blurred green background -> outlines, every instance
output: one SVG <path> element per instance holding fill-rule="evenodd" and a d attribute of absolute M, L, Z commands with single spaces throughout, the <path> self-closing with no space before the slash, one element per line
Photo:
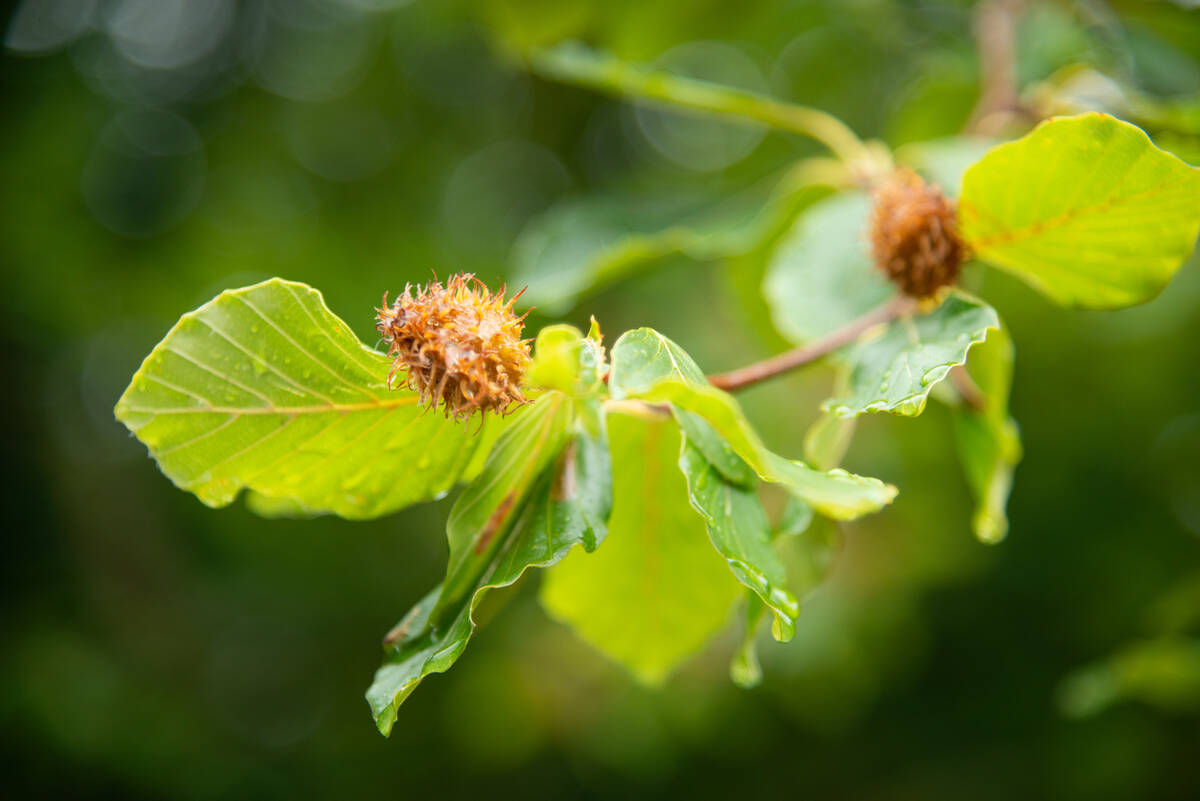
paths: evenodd
<path fill-rule="evenodd" d="M 793 137 L 657 113 L 529 76 L 516 54 L 571 37 L 616 53 L 821 107 L 894 146 L 961 131 L 980 93 L 970 1 L 502 0 L 32 0 L 8 4 L 0 80 L 0 208 L 5 542 L 0 682 L 5 795 L 35 798 L 681 797 L 1183 799 L 1200 797 L 1200 584 L 1200 272 L 1194 258 L 1157 301 L 1119 313 L 1067 313 L 995 271 L 967 275 L 1009 322 L 1018 350 L 1013 406 L 1027 448 L 1010 505 L 1011 536 L 995 548 L 976 543 L 945 407 L 934 404 L 918 420 L 874 417 L 862 423 L 847 466 L 902 488 L 893 508 L 845 528 L 830 578 L 807 598 L 793 643 L 762 643 L 765 684 L 743 692 L 726 679 L 735 626 L 658 691 L 644 690 L 539 611 L 534 575 L 494 608 L 459 665 L 426 681 L 403 707 L 392 739 L 379 738 L 361 696 L 379 660 L 378 639 L 442 575 L 446 501 L 369 523 L 259 520 L 239 504 L 214 512 L 172 486 L 112 416 L 112 406 L 139 363 L 179 315 L 225 289 L 277 275 L 314 284 L 366 342 L 375 342 L 371 310 L 384 290 L 461 270 L 503 280 L 523 228 L 552 205 L 599 192 L 646 197 L 668 211 L 747 188 L 816 147 Z M 1030 88 L 1069 65 L 1089 64 L 1144 97 L 1194 107 L 1200 102 L 1200 13 L 1193 2 L 1088 2 L 1031 2 L 1019 25 L 1018 76 Z M 647 324 L 678 340 L 711 372 L 735 366 L 781 347 L 763 328 L 762 300 L 743 291 L 754 265 L 693 262 L 678 256 L 584 300 L 561 317 L 580 326 L 594 313 L 609 336 Z M 820 369 L 753 389 L 743 399 L 772 447 L 794 456 L 831 378 Z M 1196 163 L 1195 129 L 1164 123 L 1154 137 Z M 1151 637 L 1155 645 L 1062 683 L 1076 671 Z"/>

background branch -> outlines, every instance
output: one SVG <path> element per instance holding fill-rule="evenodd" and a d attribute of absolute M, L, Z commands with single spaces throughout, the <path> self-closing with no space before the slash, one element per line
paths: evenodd
<path fill-rule="evenodd" d="M 545 50 L 535 50 L 529 56 L 529 64 L 533 71 L 552 80 L 584 86 L 626 98 L 685 108 L 735 120 L 759 122 L 774 128 L 806 136 L 822 143 L 847 163 L 869 162 L 875 156 L 852 130 L 836 117 L 820 110 L 778 101 L 755 93 L 629 64 L 618 59 L 594 52 L 579 44 L 568 44 Z"/>
<path fill-rule="evenodd" d="M 1016 63 L 1016 29 L 1025 4 L 1023 0 L 982 0 L 977 7 L 975 25 L 982 92 L 966 127 L 967 131 L 976 134 L 987 135 L 996 134 L 1011 114 L 1020 110 Z"/>

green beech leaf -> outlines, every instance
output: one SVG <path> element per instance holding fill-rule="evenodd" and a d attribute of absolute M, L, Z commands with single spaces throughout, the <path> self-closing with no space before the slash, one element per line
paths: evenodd
<path fill-rule="evenodd" d="M 959 453 L 967 480 L 976 503 L 972 524 L 975 535 L 984 542 L 997 543 L 1005 537 L 1008 527 L 1005 510 L 1012 485 L 1014 471 L 1022 456 L 1019 428 L 1008 412 L 1008 404 L 1012 378 L 1014 349 L 1010 338 L 1004 328 L 989 333 L 986 341 L 973 349 L 968 364 L 969 374 L 982 394 L 986 405 L 979 411 L 963 402 L 954 409 L 954 427 Z"/>
<path fill-rule="evenodd" d="M 479 478 L 457 499 L 446 528 L 451 552 L 445 581 L 416 605 L 385 640 L 386 658 L 366 696 L 381 733 L 390 734 L 399 706 L 427 674 L 446 671 L 462 654 L 475 627 L 472 614 L 488 590 L 513 584 L 529 567 L 544 567 L 559 561 L 577 543 L 590 552 L 604 539 L 611 500 L 611 472 L 603 421 L 594 402 L 577 403 L 558 392 L 544 394 L 500 439 Z"/>
<path fill-rule="evenodd" d="M 691 383 L 706 384 L 707 380 L 702 370 L 687 353 L 675 343 L 652 329 L 642 328 L 626 332 L 618 341 L 615 347 L 620 349 L 620 359 L 614 358 L 609 384 L 610 393 L 617 399 L 634 396 L 651 388 L 663 380 L 675 379 Z M 700 416 L 676 407 L 673 412 L 688 440 L 704 454 L 705 458 L 729 480 L 744 486 L 753 486 L 757 475 L 734 451 L 727 441 Z"/>
<path fill-rule="evenodd" d="M 786 459 L 767 449 L 732 396 L 709 385 L 696 365 L 679 346 L 652 329 L 644 328 L 627 332 L 614 344 L 609 386 L 614 398 L 635 398 L 669 403 L 704 420 L 761 479 L 782 484 L 822 513 L 838 519 L 851 519 L 877 510 L 891 501 L 896 493 L 895 488 L 875 479 L 856 476 L 841 470 L 821 472 L 799 462 Z M 684 424 L 685 416 L 680 421 L 690 439 L 693 435 Z M 699 448 L 703 441 L 701 436 L 694 441 Z"/>
<path fill-rule="evenodd" d="M 698 260 L 717 258 L 753 245 L 753 212 L 750 207 L 727 210 L 732 219 L 722 220 L 718 210 L 714 219 L 694 219 L 694 214 L 683 210 L 672 212 L 656 205 L 615 198 L 568 201 L 532 221 L 514 247 L 514 283 L 530 285 L 529 300 L 540 308 L 558 313 L 569 309 L 578 297 L 617 281 L 677 253 Z"/>
<path fill-rule="evenodd" d="M 801 344 L 825 335 L 878 306 L 895 293 L 883 272 L 876 268 L 869 253 L 866 232 L 870 201 L 865 192 L 848 192 L 827 198 L 814 204 L 795 221 L 791 229 L 771 256 L 763 288 L 776 329 L 791 342 Z"/>
<path fill-rule="evenodd" d="M 751 489 L 758 485 L 758 476 L 754 471 L 733 449 L 726 439 L 703 418 L 682 408 L 672 407 L 674 415 L 682 430 L 690 446 L 698 450 L 708 464 L 721 474 L 724 480 L 742 488 Z"/>
<path fill-rule="evenodd" d="M 275 279 L 225 293 L 183 317 L 144 361 L 115 408 L 116 416 L 145 444 L 166 476 L 210 507 L 230 504 L 243 487 L 256 493 L 253 508 L 272 514 L 313 514 L 330 512 L 352 519 L 372 518 L 445 493 L 469 469 L 473 455 L 491 439 L 435 413 L 424 414 L 415 393 L 385 387 L 390 360 L 360 343 L 346 324 L 327 309 L 319 292 L 296 282 Z M 484 428 L 504 428 L 497 417 L 484 421 Z"/>
<path fill-rule="evenodd" d="M 703 453 L 685 437 L 679 459 L 679 466 L 687 480 L 689 496 L 692 506 L 704 519 L 712 544 L 727 562 L 735 578 L 744 586 L 758 595 L 774 614 L 773 634 L 777 640 L 788 641 L 793 637 L 800 604 L 786 587 L 787 579 L 784 566 L 772 544 L 772 528 L 756 490 L 732 483 L 706 459 Z"/>
<path fill-rule="evenodd" d="M 565 446 L 573 416 L 573 404 L 562 393 L 549 393 L 541 398 L 497 445 L 477 480 L 466 487 L 451 509 L 447 523 L 449 559 L 441 596 L 434 614 L 448 608 L 460 606 L 463 599 L 475 590 L 482 576 L 491 570 L 497 553 L 508 548 L 506 534 L 540 476 Z"/>
<path fill-rule="evenodd" d="M 1154 145 L 1141 129 L 1101 113 L 1047 120 L 1022 139 L 996 147 L 965 173 L 960 208 L 963 235 L 978 258 L 1010 271 L 1057 302 L 1069 306 L 1108 309 L 1143 303 L 1157 295 L 1192 251 L 1200 224 L 1200 171 Z"/>
<path fill-rule="evenodd" d="M 815 519 L 811 506 L 791 495 L 770 538 L 776 541 L 772 548 L 772 559 L 779 563 L 778 575 L 787 575 L 792 586 L 805 593 L 824 577 L 828 563 L 828 555 L 823 549 L 824 542 L 812 536 L 803 537 Z M 730 679 L 740 687 L 750 688 L 758 685 L 763 677 L 757 653 L 758 632 L 767 609 L 761 597 L 751 589 L 745 593 L 744 626 L 742 639 L 730 662 Z M 799 566 L 798 576 L 791 576 L 791 567 Z M 778 633 L 773 625 L 773 635 Z M 789 596 L 796 597 L 789 591 Z"/>
<path fill-rule="evenodd" d="M 812 468 L 802 462 L 789 460 L 766 448 L 732 396 L 713 387 L 690 385 L 668 379 L 640 396 L 646 400 L 668 402 L 702 417 L 720 433 L 739 456 L 746 461 L 763 480 L 781 484 L 792 493 L 809 503 L 814 509 L 832 518 L 846 520 L 874 512 L 891 502 L 896 494 L 896 488 L 877 479 L 859 476 L 837 469 L 823 472 Z"/>
<path fill-rule="evenodd" d="M 614 399 L 635 397 L 665 380 L 672 379 L 690 383 L 705 384 L 707 379 L 703 371 L 683 349 L 670 339 L 650 328 L 639 328 L 625 332 L 614 345 L 612 353 L 612 365 L 609 380 L 609 389 Z"/>
<path fill-rule="evenodd" d="M 839 417 L 854 417 L 863 413 L 880 411 L 909 416 L 919 415 L 924 409 L 930 391 L 954 366 L 963 364 L 972 345 L 984 341 L 988 331 L 999 327 L 998 315 L 990 306 L 959 291 L 952 291 L 938 308 L 926 314 L 902 317 L 889 324 L 880 335 L 860 341 L 847 356 L 850 369 L 847 394 L 826 401 L 825 409 Z"/>
<path fill-rule="evenodd" d="M 560 324 L 545 327 L 538 333 L 528 379 L 533 386 L 561 391 L 576 397 L 596 397 L 604 391 L 602 372 L 605 359 L 603 349 L 598 338 L 586 337 L 574 326 Z"/>
<path fill-rule="evenodd" d="M 683 204 L 675 197 L 603 197 L 568 201 L 554 207 L 528 224 L 514 247 L 514 283 L 528 285 L 527 299 L 540 308 L 552 312 L 566 311 L 581 296 L 665 261 L 669 256 L 681 255 L 699 262 L 727 258 L 746 253 L 780 229 L 803 202 L 813 183 L 826 177 L 819 168 L 825 165 L 814 160 L 800 163 L 784 173 L 727 197 L 691 199 Z"/>
<path fill-rule="evenodd" d="M 541 588 L 541 602 L 551 616 L 571 626 L 586 641 L 628 669 L 638 679 L 648 684 L 661 683 L 680 662 L 698 650 L 727 621 L 730 609 L 741 592 L 725 564 L 708 542 L 703 522 L 689 506 L 687 485 L 676 466 L 680 447 L 679 430 L 671 419 L 649 420 L 622 414 L 609 414 L 608 424 L 613 466 L 613 506 L 607 539 L 594 554 L 573 553 L 549 571 Z"/>

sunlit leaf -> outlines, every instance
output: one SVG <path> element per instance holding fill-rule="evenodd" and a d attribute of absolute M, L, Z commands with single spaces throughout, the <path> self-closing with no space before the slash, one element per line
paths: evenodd
<path fill-rule="evenodd" d="M 488 590 L 513 584 L 529 567 L 543 567 L 559 561 L 576 543 L 591 551 L 603 540 L 611 495 L 610 468 L 602 420 L 578 414 L 578 404 L 558 392 L 546 394 L 499 440 L 480 477 L 461 494 L 453 509 L 446 529 L 451 553 L 444 583 L 419 602 L 385 640 L 386 658 L 366 696 L 380 731 L 387 735 L 394 724 L 398 707 L 426 675 L 447 670 L 459 658 L 476 626 L 471 614 Z"/>
<path fill-rule="evenodd" d="M 464 489 L 451 510 L 447 523 L 449 558 L 443 590 L 435 612 L 458 605 L 463 598 L 472 592 L 484 574 L 491 571 L 498 552 L 509 547 L 503 535 L 511 525 L 543 471 L 565 446 L 573 411 L 571 402 L 560 393 L 551 393 L 540 399 L 497 445 L 477 480 Z"/>
<path fill-rule="evenodd" d="M 244 487 L 258 494 L 254 507 L 274 514 L 331 512 L 352 519 L 372 518 L 444 493 L 454 485 L 488 437 L 475 435 L 476 425 L 457 424 L 436 413 L 424 414 L 414 393 L 385 387 L 390 360 L 360 343 L 346 324 L 328 310 L 318 292 L 301 284 L 274 278 L 258 285 L 224 292 L 192 313 L 185 314 L 145 360 L 116 406 L 116 416 L 146 445 L 166 476 L 210 506 L 228 505 Z"/>
<path fill-rule="evenodd" d="M 774 614 L 773 635 L 780 641 L 790 640 L 794 634 L 799 603 L 786 586 L 787 580 L 785 569 L 772 544 L 772 528 L 756 490 L 732 483 L 706 459 L 703 453 L 685 437 L 678 464 L 686 477 L 690 501 L 693 507 L 704 519 L 712 544 L 727 562 L 736 579 L 744 586 L 758 595 Z"/>
<path fill-rule="evenodd" d="M 642 328 L 625 333 L 613 347 L 610 389 L 616 398 L 636 397 L 645 400 L 670 403 L 701 418 L 764 480 L 782 484 L 822 513 L 840 519 L 854 518 L 877 510 L 891 501 L 896 489 L 875 479 L 856 476 L 841 470 L 821 472 L 799 462 L 786 459 L 767 449 L 732 396 L 709 385 L 696 365 L 677 344 L 651 329 Z"/>
<path fill-rule="evenodd" d="M 680 444 L 678 428 L 669 418 L 650 420 L 623 414 L 609 414 L 608 425 L 614 471 L 613 504 L 608 536 L 595 554 L 573 553 L 547 573 L 541 591 L 542 603 L 551 616 L 571 626 L 582 638 L 648 684 L 658 684 L 683 660 L 697 651 L 726 621 L 740 591 L 727 566 L 709 543 L 703 520 L 689 507 L 687 486 L 677 466 Z"/>
<path fill-rule="evenodd" d="M 972 524 L 976 536 L 984 542 L 998 542 L 1007 534 L 1008 524 L 1005 510 L 1012 485 L 1014 471 L 1022 455 L 1019 430 L 1008 409 L 1012 376 L 1014 349 L 1006 330 L 1000 328 L 989 333 L 986 341 L 972 350 L 968 363 L 969 375 L 982 395 L 984 409 L 975 409 L 967 403 L 958 404 L 954 412 L 954 425 L 959 453 L 967 480 L 976 503 Z"/>
<path fill-rule="evenodd" d="M 965 173 L 960 209 L 963 234 L 978 258 L 1010 271 L 1061 304 L 1093 308 L 1117 308 L 1144 302 L 1158 295 L 1193 249 L 1200 225 L 1200 171 L 1154 145 L 1139 128 L 1101 113 L 1088 113 L 1073 117 L 1051 119 L 1020 140 L 998 146 Z"/>
<path fill-rule="evenodd" d="M 990 306 L 961 292 L 955 291 L 950 293 L 941 305 L 929 313 L 902 317 L 892 322 L 877 336 L 860 341 L 846 357 L 850 370 L 847 393 L 826 402 L 825 409 L 841 417 L 853 417 L 868 412 L 886 412 L 911 416 L 920 414 L 934 385 L 946 377 L 952 367 L 964 363 L 971 345 L 984 341 L 989 329 L 999 328 L 999 317 Z"/>

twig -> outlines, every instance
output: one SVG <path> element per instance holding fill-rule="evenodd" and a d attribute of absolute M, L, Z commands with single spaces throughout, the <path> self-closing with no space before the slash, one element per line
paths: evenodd
<path fill-rule="evenodd" d="M 981 0 L 976 9 L 975 29 L 982 86 L 981 95 L 966 127 L 969 132 L 982 135 L 994 134 L 1003 123 L 1003 116 L 1020 110 L 1016 65 L 1016 26 L 1024 7 L 1024 0 Z"/>
<path fill-rule="evenodd" d="M 758 383 L 821 358 L 838 349 L 853 342 L 869 329 L 911 312 L 918 306 L 918 301 L 907 296 L 899 295 L 822 338 L 784 353 L 730 372 L 710 376 L 709 381 L 712 385 L 727 391 L 736 391 Z"/>
<path fill-rule="evenodd" d="M 744 121 L 753 121 L 818 140 L 847 163 L 865 162 L 872 158 L 871 152 L 850 128 L 837 118 L 820 110 L 778 101 L 755 93 L 628 64 L 617 59 L 593 52 L 581 45 L 569 44 L 546 50 L 533 51 L 529 56 L 529 63 L 534 71 L 550 79 L 588 87 L 627 98 L 686 108 Z"/>

